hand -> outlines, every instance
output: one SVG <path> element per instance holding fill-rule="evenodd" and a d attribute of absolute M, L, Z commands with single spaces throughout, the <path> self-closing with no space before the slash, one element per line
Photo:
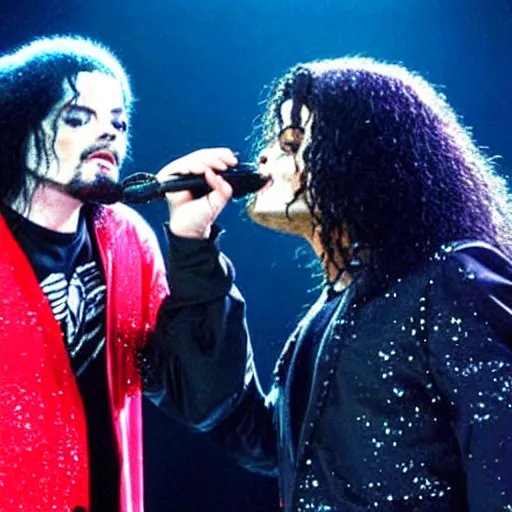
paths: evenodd
<path fill-rule="evenodd" d="M 168 164 L 159 171 L 156 176 L 158 181 L 163 182 L 169 179 L 173 174 L 182 173 L 204 174 L 206 182 L 213 189 L 209 194 L 194 200 L 190 191 L 167 193 L 166 198 L 170 211 L 170 221 L 169 225 L 171 232 L 178 236 L 190 238 L 209 238 L 211 226 L 232 196 L 232 187 L 219 175 L 215 171 L 224 171 L 238 163 L 236 156 L 227 148 L 212 148 L 195 151 Z"/>

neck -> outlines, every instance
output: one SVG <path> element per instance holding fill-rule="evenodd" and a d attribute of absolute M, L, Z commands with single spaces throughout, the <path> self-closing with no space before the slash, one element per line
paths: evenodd
<path fill-rule="evenodd" d="M 22 203 L 19 199 L 10 206 L 20 214 L 32 222 L 45 228 L 54 231 L 64 233 L 73 233 L 77 230 L 80 211 L 82 204 L 80 201 L 47 183 L 43 183 L 38 185 L 32 196 L 28 207 L 24 207 Z"/>
<path fill-rule="evenodd" d="M 330 283 L 333 283 L 333 288 L 338 291 L 341 291 L 350 285 L 352 281 L 352 275 L 347 271 L 345 271 L 339 276 L 339 268 L 344 268 L 345 264 L 340 254 L 336 255 L 335 264 L 325 261 L 325 251 L 321 242 L 319 230 L 315 229 L 312 233 L 305 237 L 311 245 L 318 258 L 322 261 L 327 278 Z M 348 244 L 348 239 L 345 234 L 342 234 L 342 244 Z"/>
<path fill-rule="evenodd" d="M 254 210 L 254 204 L 248 208 L 248 213 L 252 220 L 265 227 L 281 232 L 301 237 L 309 242 L 317 256 L 323 264 L 327 279 L 332 284 L 336 290 L 341 290 L 349 286 L 352 281 L 352 276 L 346 271 L 339 275 L 339 268 L 346 266 L 340 253 L 335 256 L 335 264 L 326 261 L 325 256 L 325 252 L 320 237 L 319 227 L 314 228 L 309 212 L 303 211 L 292 213 L 288 216 L 271 212 L 263 213 Z M 350 247 L 350 241 L 346 230 L 340 229 L 332 235 L 340 237 L 343 247 Z"/>

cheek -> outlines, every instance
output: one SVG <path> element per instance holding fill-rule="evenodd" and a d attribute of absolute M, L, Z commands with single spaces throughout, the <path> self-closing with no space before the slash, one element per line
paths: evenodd
<path fill-rule="evenodd" d="M 274 180 L 271 186 L 257 194 L 257 205 L 264 208 L 275 209 L 280 210 L 284 208 L 286 204 L 292 200 L 294 196 L 294 189 L 290 180 L 281 177 Z"/>
<path fill-rule="evenodd" d="M 120 160 L 120 166 L 121 166 L 128 152 L 129 147 L 128 138 L 127 136 L 122 136 L 121 135 L 122 139 L 120 142 L 117 147 L 117 150 L 119 154 Z"/>
<path fill-rule="evenodd" d="M 300 189 L 301 185 L 301 181 L 300 172 L 297 172 L 296 168 L 294 163 L 292 163 L 287 170 L 288 171 L 284 173 L 276 179 L 276 189 L 280 190 L 282 195 L 286 195 L 290 200 L 294 197 L 295 193 Z"/>
<path fill-rule="evenodd" d="M 68 162 L 75 165 L 78 163 L 82 149 L 80 149 L 81 147 L 77 140 L 77 136 L 72 136 L 64 131 L 64 133 L 59 133 L 55 141 L 55 152 L 60 163 L 64 164 Z"/>
<path fill-rule="evenodd" d="M 73 159 L 73 155 L 77 155 L 77 149 L 73 138 L 65 134 L 60 134 L 54 139 L 53 132 L 46 127 L 43 127 L 43 133 L 41 133 L 42 153 L 38 156 L 36 137 L 32 134 L 28 137 L 27 144 L 26 163 L 29 168 L 33 170 L 40 169 L 45 172 L 51 169 L 56 169 L 57 162 L 61 165 Z M 78 157 L 75 157 L 75 163 L 76 161 Z"/>

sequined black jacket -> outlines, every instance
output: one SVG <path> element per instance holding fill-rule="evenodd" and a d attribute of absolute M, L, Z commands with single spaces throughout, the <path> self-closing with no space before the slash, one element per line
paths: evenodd
<path fill-rule="evenodd" d="M 308 314 L 287 342 L 276 367 L 274 385 L 266 397 L 258 385 L 244 317 L 244 301 L 232 283 L 232 268 L 211 242 L 171 239 L 171 294 L 159 313 L 167 318 L 147 349 L 146 360 L 153 372 L 146 373 L 146 392 L 156 403 L 200 430 L 207 430 L 248 469 L 278 475 L 285 511 L 493 511 L 512 510 L 512 265 L 498 250 L 480 242 L 456 243 L 445 248 L 403 278 L 384 286 L 364 272 L 346 291 L 320 342 L 309 400 L 299 426 L 290 424 L 290 393 L 296 359 L 301 357 L 301 336 L 308 323 Z M 292 425 L 300 432 L 298 443 L 292 442 Z M 313 309 L 322 307 L 324 293 Z"/>

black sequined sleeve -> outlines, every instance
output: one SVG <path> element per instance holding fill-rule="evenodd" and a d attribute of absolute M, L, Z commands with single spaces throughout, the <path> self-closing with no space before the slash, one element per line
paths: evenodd
<path fill-rule="evenodd" d="M 171 292 L 160 308 L 156 328 L 145 347 L 142 359 L 142 370 L 145 395 L 158 406 L 195 429 L 209 431 L 217 442 L 226 446 L 228 450 L 242 465 L 257 471 L 273 473 L 277 465 L 276 444 L 272 418 L 274 409 L 265 399 L 258 382 L 253 363 L 252 352 L 245 321 L 245 302 L 233 282 L 234 271 L 231 264 L 218 250 L 214 241 L 218 233 L 214 232 L 211 240 L 191 240 L 170 235 L 170 260 L 169 281 Z"/>
<path fill-rule="evenodd" d="M 484 244 L 469 244 L 450 255 L 430 282 L 431 292 L 426 320 L 428 327 L 428 347 L 432 373 L 441 395 L 445 399 L 451 418 L 452 427 L 457 439 L 467 480 L 468 511 L 508 510 L 512 503 L 512 268 L 510 262 L 497 251 Z"/>

